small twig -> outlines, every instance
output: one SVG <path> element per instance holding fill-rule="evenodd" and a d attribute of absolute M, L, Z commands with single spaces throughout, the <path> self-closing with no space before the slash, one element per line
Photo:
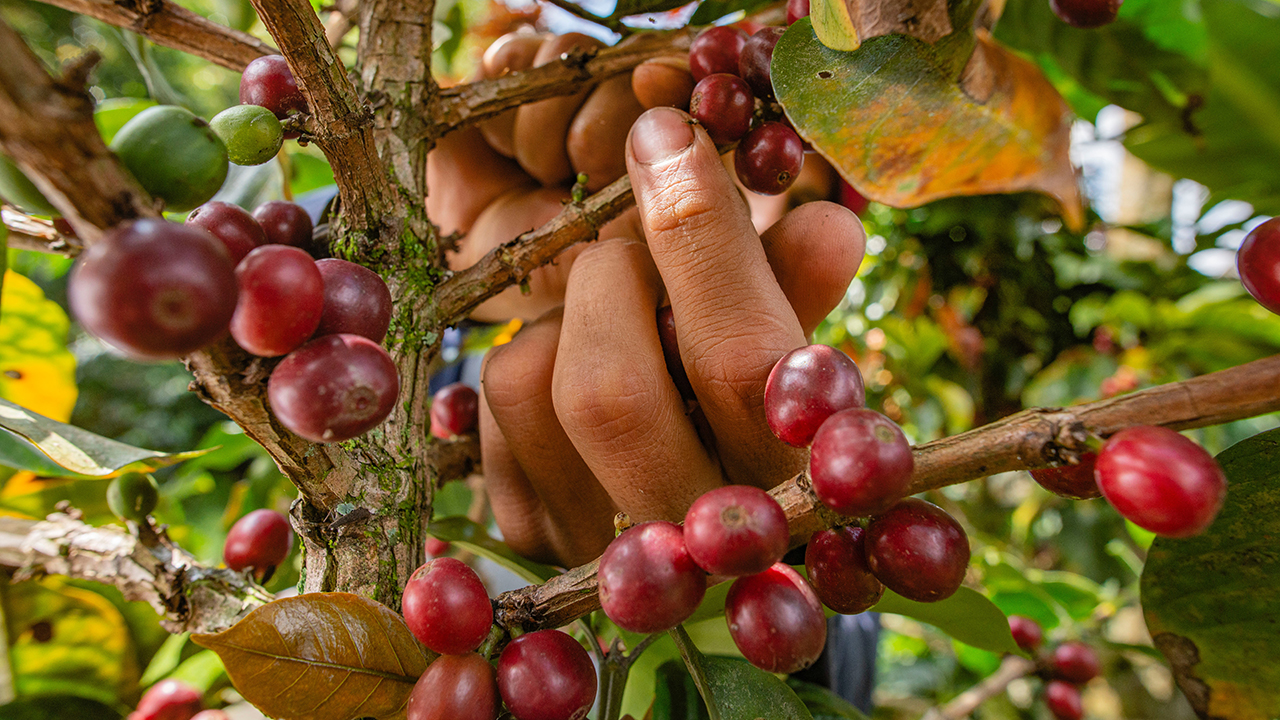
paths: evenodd
<path fill-rule="evenodd" d="M 976 685 L 965 691 L 941 708 L 931 709 L 922 716 L 921 720 L 963 720 L 988 700 L 1004 692 L 1010 683 L 1035 671 L 1037 665 L 1031 660 L 1017 655 L 1008 655 L 1004 659 L 997 671 Z"/>
<path fill-rule="evenodd" d="M 50 221 L 32 217 L 5 206 L 0 212 L 4 224 L 9 230 L 8 246 L 13 249 L 34 251 L 71 257 L 76 257 L 84 248 L 78 238 L 60 233 Z"/>

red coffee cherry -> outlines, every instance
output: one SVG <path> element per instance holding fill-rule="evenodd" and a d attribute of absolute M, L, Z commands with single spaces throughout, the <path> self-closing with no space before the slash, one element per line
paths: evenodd
<path fill-rule="evenodd" d="M 721 145 L 741 139 L 750 128 L 755 106 L 755 99 L 747 83 L 735 75 L 717 73 L 706 76 L 698 82 L 692 93 L 690 103 L 690 115 L 704 127 L 714 143 Z"/>
<path fill-rule="evenodd" d="M 901 498 L 908 489 L 914 464 L 911 448 L 898 426 L 879 413 L 861 408 L 854 408 L 838 412 L 825 421 L 813 438 L 809 467 L 813 490 L 824 505 L 844 515 L 867 516 L 884 510 Z"/>
<path fill-rule="evenodd" d="M 810 0 L 788 0 L 786 7 L 786 21 L 787 25 L 791 25 L 799 19 L 810 16 L 811 11 Z"/>
<path fill-rule="evenodd" d="M 682 361 L 675 327 L 673 311 L 671 306 L 665 306 L 657 310 L 657 321 L 659 338 L 668 372 L 681 396 L 686 400 L 692 400 L 696 398 Z"/>
<path fill-rule="evenodd" d="M 498 683 L 502 699 L 516 720 L 583 720 L 595 701 L 597 682 L 595 669 L 588 654 L 576 640 L 559 630 L 544 630 L 519 636 L 504 649 L 498 661 Z"/>
<path fill-rule="evenodd" d="M 705 571 L 715 575 L 742 576 L 762 572 L 782 559 L 788 548 L 789 534 L 785 513 L 776 501 L 763 489 L 742 485 L 729 485 L 712 490 L 699 497 L 691 506 L 684 520 L 684 543 L 694 561 Z"/>
<path fill-rule="evenodd" d="M 185 224 L 203 228 L 221 242 L 227 250 L 234 264 L 238 264 L 253 249 L 266 243 L 266 236 L 260 225 L 248 212 L 233 204 L 217 201 L 212 201 L 198 207 L 189 214 Z"/>
<path fill-rule="evenodd" d="M 774 49 L 786 28 L 770 26 L 756 31 L 744 44 L 739 57 L 739 75 L 750 85 L 756 96 L 766 101 L 775 99 L 771 78 L 771 62 Z"/>
<path fill-rule="evenodd" d="M 291 112 L 306 112 L 307 103 L 294 78 L 285 58 L 279 55 L 272 55 L 254 59 L 244 69 L 240 84 L 239 96 L 242 104 L 259 105 L 272 111 L 280 120 L 286 119 Z"/>
<path fill-rule="evenodd" d="M 393 361 L 381 346 L 362 336 L 339 334 L 325 336 L 311 341 L 289 354 L 273 371 L 268 382 L 268 397 L 273 411 L 282 424 L 296 434 L 314 442 L 340 442 L 361 435 L 383 422 L 393 410 L 399 390 L 398 372 Z"/>
<path fill-rule="evenodd" d="M 780 359 L 771 371 L 767 381 L 764 398 L 766 419 L 772 431 L 778 438 L 795 447 L 808 447 L 822 424 L 836 412 L 865 406 L 864 382 L 857 365 L 845 353 L 826 345 L 810 345 L 789 352 Z"/>
<path fill-rule="evenodd" d="M 1138 426 L 1123 430 L 1110 438 L 1099 453 L 1095 466 L 1095 478 L 1102 493 L 1121 515 L 1143 528 L 1165 537 L 1184 538 L 1202 533 L 1212 522 L 1224 501 L 1227 488 L 1225 476 L 1216 462 L 1203 448 L 1175 431 L 1155 426 Z"/>
<path fill-rule="evenodd" d="M 436 558 L 418 568 L 407 583 L 402 596 L 402 610 L 406 623 L 417 639 L 433 651 L 446 655 L 458 655 L 471 652 L 480 646 L 488 636 L 493 622 L 493 609 L 486 590 L 476 573 L 468 566 L 455 558 Z"/>
<path fill-rule="evenodd" d="M 1280 216 L 1267 221 L 1252 230 L 1246 237 L 1237 254 L 1237 269 L 1243 286 L 1258 302 L 1273 313 L 1280 314 Z"/>
<path fill-rule="evenodd" d="M 1087 683 L 1100 673 L 1101 665 L 1096 652 L 1084 642 L 1072 641 L 1060 645 L 1054 649 L 1050 659 L 1050 665 L 1054 675 L 1064 680 L 1078 684 Z"/>
<path fill-rule="evenodd" d="M 285 561 L 291 549 L 292 532 L 287 519 L 281 513 L 268 509 L 258 509 L 247 514 L 236 522 L 229 531 L 224 545 L 223 558 L 228 567 L 237 572 L 252 567 L 259 577 L 264 577 Z"/>
<path fill-rule="evenodd" d="M 232 336 L 241 347 L 256 355 L 273 358 L 288 353 L 305 343 L 316 330 L 325 306 L 324 283 L 315 261 L 302 249 L 278 245 L 265 245 L 250 252 L 235 269 L 239 288 L 239 299 L 230 327 Z"/>
<path fill-rule="evenodd" d="M 970 551 L 967 535 L 957 521 L 937 506 L 916 498 L 905 498 L 884 513 L 873 518 L 867 528 L 866 545 L 870 569 L 885 586 L 906 598 L 920 602 L 935 602 L 952 596 L 962 584 L 970 558 Z"/>
<path fill-rule="evenodd" d="M 323 311 L 315 332 L 317 336 L 342 333 L 360 335 L 380 344 L 385 339 L 390 323 L 392 311 L 392 299 L 386 283 L 373 271 L 360 265 L 343 260 L 330 258 L 319 260 L 315 264 L 323 280 Z"/>
<path fill-rule="evenodd" d="M 430 410 L 430 433 L 437 438 L 447 439 L 473 431 L 478 427 L 479 398 L 475 390 L 463 383 L 459 382 L 448 385 L 437 391 L 433 397 Z"/>
<path fill-rule="evenodd" d="M 746 188 L 759 194 L 776 195 L 783 193 L 792 185 L 802 169 L 804 158 L 804 143 L 792 128 L 780 122 L 766 122 L 747 133 L 740 142 L 734 154 L 735 170 L 739 179 Z"/>
<path fill-rule="evenodd" d="M 1077 687 L 1065 682 L 1056 680 L 1048 683 L 1045 687 L 1045 693 L 1044 697 L 1046 706 L 1058 720 L 1082 720 L 1084 714 L 1081 694 Z"/>
<path fill-rule="evenodd" d="M 1023 616 L 1011 615 L 1008 619 L 1011 633 L 1017 645 L 1026 652 L 1033 653 L 1041 644 L 1043 640 L 1043 631 L 1040 625 L 1034 620 Z"/>
<path fill-rule="evenodd" d="M 608 617 L 620 627 L 631 632 L 648 634 L 671 629 L 685 620 L 696 610 L 706 591 L 706 573 L 694 562 L 685 545 L 683 528 L 673 523 L 662 521 L 640 523 L 624 532 L 612 542 L 601 557 L 597 576 L 601 606 Z"/>
<path fill-rule="evenodd" d="M 696 83 L 709 75 L 717 73 L 737 74 L 739 70 L 739 56 L 748 36 L 740 29 L 729 26 L 715 26 L 702 31 L 691 44 L 689 53 L 690 69 Z"/>
<path fill-rule="evenodd" d="M 297 204 L 285 201 L 268 201 L 254 210 L 253 216 L 263 228 L 268 243 L 293 246 L 309 251 L 313 237 L 313 223 L 307 211 Z"/>
<path fill-rule="evenodd" d="M 202 702 L 200 693 L 190 686 L 180 681 L 171 679 L 159 682 L 149 688 L 143 695 L 135 711 L 128 716 L 128 720 L 189 720 L 202 710 Z"/>
<path fill-rule="evenodd" d="M 430 558 L 440 557 L 449 552 L 451 547 L 450 543 L 433 537 L 429 537 L 425 540 L 424 547 L 425 554 Z"/>
<path fill-rule="evenodd" d="M 1114 21 L 1124 0 L 1050 0 L 1051 9 L 1063 21 L 1075 27 L 1086 29 L 1098 28 Z"/>
<path fill-rule="evenodd" d="M 849 615 L 860 613 L 874 606 L 882 598 L 884 587 L 871 571 L 866 556 L 864 528 L 856 526 L 847 526 L 815 533 L 810 539 L 806 549 L 805 562 L 808 581 L 824 605 L 838 613 Z"/>
<path fill-rule="evenodd" d="M 819 600 L 804 579 L 789 566 L 779 563 L 762 573 L 740 578 L 731 586 L 725 602 L 726 620 L 733 640 L 746 659 L 757 667 L 773 673 L 791 673 L 810 666 L 820 655 L 826 641 L 826 621 Z"/>
<path fill-rule="evenodd" d="M 498 691 L 494 669 L 484 658 L 476 654 L 444 655 L 434 660 L 414 686 L 407 704 L 407 720 L 492 720 L 497 717 L 499 708 Z"/>
<path fill-rule="evenodd" d="M 1080 454 L 1078 464 L 1036 469 L 1031 470 L 1030 474 L 1042 487 L 1060 496 L 1075 499 L 1090 499 L 1102 496 L 1094 475 L 1097 456 L 1094 452 Z"/>

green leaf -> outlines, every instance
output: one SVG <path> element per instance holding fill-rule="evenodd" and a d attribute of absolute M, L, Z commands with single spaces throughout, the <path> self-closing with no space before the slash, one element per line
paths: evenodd
<path fill-rule="evenodd" d="M 813 720 L 812 716 L 793 690 L 777 677 L 751 665 L 743 659 L 703 655 L 682 627 L 678 627 L 670 632 L 703 699 L 708 705 L 711 720 L 757 720 L 762 717 L 771 720 Z"/>
<path fill-rule="evenodd" d="M 1021 653 L 1011 635 L 1007 618 L 993 602 L 971 588 L 961 587 L 955 594 L 944 600 L 932 603 L 922 603 L 908 600 L 887 589 L 881 601 L 871 609 L 878 612 L 902 615 L 931 625 L 955 639 L 977 648 L 993 652 Z"/>
<path fill-rule="evenodd" d="M 815 720 L 867 720 L 867 716 L 850 703 L 830 690 L 815 684 L 788 677 L 786 682 L 805 705 Z"/>
<path fill-rule="evenodd" d="M 850 16 L 848 4 L 843 0 L 812 0 L 810 17 L 817 37 L 828 48 L 841 51 L 854 51 L 860 46 L 861 40 Z"/>
<path fill-rule="evenodd" d="M 91 718 L 95 720 L 118 720 L 123 717 L 122 707 L 119 703 L 107 704 L 96 700 L 70 695 L 57 695 L 22 698 L 0 706 L 0 717 L 4 720 L 66 720 L 70 718 Z"/>
<path fill-rule="evenodd" d="M 656 684 L 652 708 L 652 718 L 664 720 L 705 720 L 709 718 L 705 704 L 699 694 L 693 679 L 681 660 L 671 659 L 657 668 L 655 680 Z"/>
<path fill-rule="evenodd" d="M 688 24 L 693 26 L 708 25 L 728 15 L 741 11 L 750 14 L 756 10 L 769 4 L 769 0 L 705 0 L 697 9 Z"/>
<path fill-rule="evenodd" d="M 143 110 L 156 105 L 156 101 L 149 99 L 127 98 L 112 98 L 100 102 L 94 110 L 94 120 L 103 138 L 104 142 L 109 144 L 121 127 Z"/>
<path fill-rule="evenodd" d="M 1229 489 L 1225 504 L 1214 523 L 1201 536 L 1180 540 L 1157 538 L 1151 547 L 1141 580 L 1141 596 L 1147 624 L 1156 646 L 1170 660 L 1181 687 L 1194 689 L 1187 696 L 1200 715 L 1236 719 L 1272 718 L 1280 714 L 1280 633 L 1276 633 L 1276 608 L 1280 606 L 1280 554 L 1275 543 L 1280 534 L 1280 430 L 1273 430 L 1245 440 L 1222 452 L 1217 459 L 1227 476 Z"/>
<path fill-rule="evenodd" d="M 688 4 L 688 0 L 618 0 L 616 7 L 610 17 L 614 20 L 633 15 L 663 12 L 684 6 Z"/>
<path fill-rule="evenodd" d="M 450 517 L 432 520 L 427 529 L 428 534 L 491 560 L 510 570 L 528 582 L 541 583 L 560 574 L 560 570 L 530 561 L 516 554 L 504 543 L 489 536 L 485 528 L 465 517 Z"/>

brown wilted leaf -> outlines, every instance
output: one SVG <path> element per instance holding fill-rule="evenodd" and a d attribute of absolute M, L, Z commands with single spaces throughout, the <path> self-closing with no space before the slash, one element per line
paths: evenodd
<path fill-rule="evenodd" d="M 236 625 L 218 634 L 193 635 L 194 642 L 219 654 L 236 690 L 268 716 L 295 720 L 347 720 L 363 717 L 391 720 L 403 718 L 411 689 L 434 656 L 416 641 L 400 616 L 377 602 L 347 593 L 312 593 L 273 602 L 250 613 Z"/>

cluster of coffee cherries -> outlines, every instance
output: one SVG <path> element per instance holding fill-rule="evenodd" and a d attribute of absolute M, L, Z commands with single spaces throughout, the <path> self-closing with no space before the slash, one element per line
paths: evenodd
<path fill-rule="evenodd" d="M 423 645 L 442 656 L 433 661 L 412 690 L 407 709 L 408 720 L 494 720 L 502 704 L 516 720 L 584 719 L 594 702 L 597 690 L 596 672 L 588 653 L 573 637 L 559 630 L 545 630 L 517 635 L 500 653 L 495 667 L 478 651 L 490 636 L 494 616 L 492 606 L 482 582 L 472 569 L 457 559 L 445 557 L 428 561 L 413 573 L 402 595 L 402 611 L 408 628 Z"/>
<path fill-rule="evenodd" d="M 1068 641 L 1055 646 L 1047 656 L 1038 657 L 1039 674 L 1046 680 L 1043 697 L 1046 706 L 1058 720 L 1082 720 L 1084 713 L 1080 688 L 1099 675 L 1102 667 L 1096 652 L 1088 645 L 1079 641 Z M 1016 643 L 1025 651 L 1036 656 L 1043 642 L 1043 630 L 1037 622 L 1029 618 L 1015 615 L 1009 617 L 1010 630 Z"/>
<path fill-rule="evenodd" d="M 127 720 L 230 720 L 229 715 L 222 710 L 212 709 L 204 709 L 201 694 L 194 688 L 182 681 L 170 679 L 159 682 L 151 686 L 142 696 L 134 712 L 129 714 Z"/>

